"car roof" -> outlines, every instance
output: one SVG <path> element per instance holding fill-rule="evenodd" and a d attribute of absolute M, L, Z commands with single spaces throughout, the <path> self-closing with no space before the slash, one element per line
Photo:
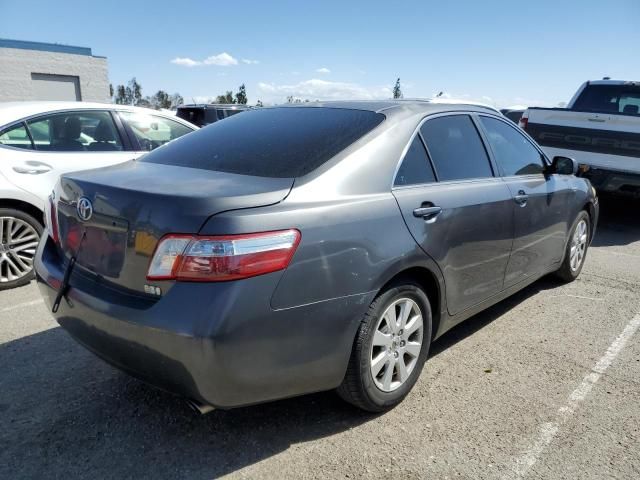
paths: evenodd
<path fill-rule="evenodd" d="M 300 107 L 312 108 L 317 107 L 338 108 L 364 110 L 380 113 L 389 113 L 395 110 L 404 110 L 409 109 L 415 111 L 422 111 L 425 113 L 435 113 L 449 111 L 473 111 L 486 112 L 501 115 L 500 111 L 491 106 L 475 102 L 469 101 L 450 99 L 390 99 L 386 100 L 320 101 L 286 104 L 261 108 Z"/>
<path fill-rule="evenodd" d="M 147 108 L 116 104 L 92 102 L 60 101 L 27 101 L 23 102 L 0 102 L 0 127 L 14 122 L 18 120 L 36 115 L 49 113 L 63 110 L 90 110 L 103 109 L 136 112 L 146 114 L 152 113 L 169 118 L 177 119 L 171 115 L 157 110 Z"/>
<path fill-rule="evenodd" d="M 218 104 L 210 103 L 204 104 L 184 104 L 177 107 L 178 109 L 189 108 L 203 108 L 228 109 L 232 109 L 236 110 L 241 109 L 248 109 L 252 108 L 251 106 L 242 104 Z"/>
<path fill-rule="evenodd" d="M 588 84 L 593 85 L 640 85 L 640 81 L 613 80 L 611 79 L 603 79 L 601 80 L 592 80 L 587 82 Z"/>

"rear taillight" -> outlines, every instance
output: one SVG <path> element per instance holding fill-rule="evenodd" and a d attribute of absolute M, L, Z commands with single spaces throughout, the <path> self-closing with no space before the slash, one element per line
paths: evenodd
<path fill-rule="evenodd" d="M 218 236 L 204 236 L 171 234 L 164 237 L 159 241 L 149 267 L 147 275 L 147 280 L 219 281 L 233 280 L 251 277 L 285 269 L 288 265 L 299 243 L 301 235 L 297 229 L 260 233 Z"/>
<path fill-rule="evenodd" d="M 59 244 L 59 229 L 57 215 L 57 203 L 55 199 L 55 195 L 53 192 L 49 197 L 47 207 L 45 213 L 45 221 L 47 225 L 49 233 L 55 243 Z"/>

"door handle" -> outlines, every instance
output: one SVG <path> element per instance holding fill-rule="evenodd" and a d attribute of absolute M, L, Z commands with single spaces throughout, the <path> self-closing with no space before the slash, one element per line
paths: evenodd
<path fill-rule="evenodd" d="M 16 173 L 25 174 L 36 175 L 45 173 L 49 172 L 52 168 L 42 167 L 38 168 L 36 167 L 26 167 L 28 168 L 16 166 L 12 168 Z"/>
<path fill-rule="evenodd" d="M 527 202 L 529 197 L 524 190 L 519 190 L 517 195 L 514 196 L 514 200 L 517 204 L 521 206 L 525 206 Z"/>
<path fill-rule="evenodd" d="M 442 212 L 442 208 L 438 206 L 430 206 L 428 207 L 423 207 L 417 208 L 413 210 L 413 215 L 416 217 L 421 217 L 426 220 L 432 220 L 436 217 Z"/>

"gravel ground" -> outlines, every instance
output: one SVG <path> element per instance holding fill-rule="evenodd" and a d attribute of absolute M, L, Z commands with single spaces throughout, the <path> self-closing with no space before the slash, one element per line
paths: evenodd
<path fill-rule="evenodd" d="M 205 479 L 223 476 L 250 478 L 497 478 L 567 479 L 640 478 L 640 329 L 634 332 L 634 319 L 640 312 L 640 203 L 604 198 L 599 229 L 580 279 L 565 286 L 544 278 L 518 294 L 462 324 L 438 341 L 415 389 L 399 407 L 383 415 L 365 414 L 343 403 L 331 392 L 201 416 L 179 399 L 145 385 L 109 367 L 71 340 L 49 316 L 34 285 L 0 293 L 0 478 L 176 478 Z"/>

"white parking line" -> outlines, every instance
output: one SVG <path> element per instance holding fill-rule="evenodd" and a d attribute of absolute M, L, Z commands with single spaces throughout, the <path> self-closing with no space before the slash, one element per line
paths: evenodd
<path fill-rule="evenodd" d="M 0 311 L 0 313 L 2 313 L 22 308 L 39 304 L 44 302 L 44 300 L 42 299 L 37 299 L 39 300 L 35 300 L 18 304 L 3 308 Z"/>
<path fill-rule="evenodd" d="M 555 421 L 542 424 L 538 437 L 533 445 L 516 460 L 513 469 L 504 477 L 518 479 L 524 477 L 537 461 L 544 450 L 553 440 L 561 427 L 574 413 L 606 370 L 614 361 L 630 339 L 640 326 L 640 312 L 628 323 L 621 334 L 614 340 L 605 353 L 592 368 L 590 373 L 585 376 L 581 383 L 570 395 L 565 405 L 558 409 Z"/>

